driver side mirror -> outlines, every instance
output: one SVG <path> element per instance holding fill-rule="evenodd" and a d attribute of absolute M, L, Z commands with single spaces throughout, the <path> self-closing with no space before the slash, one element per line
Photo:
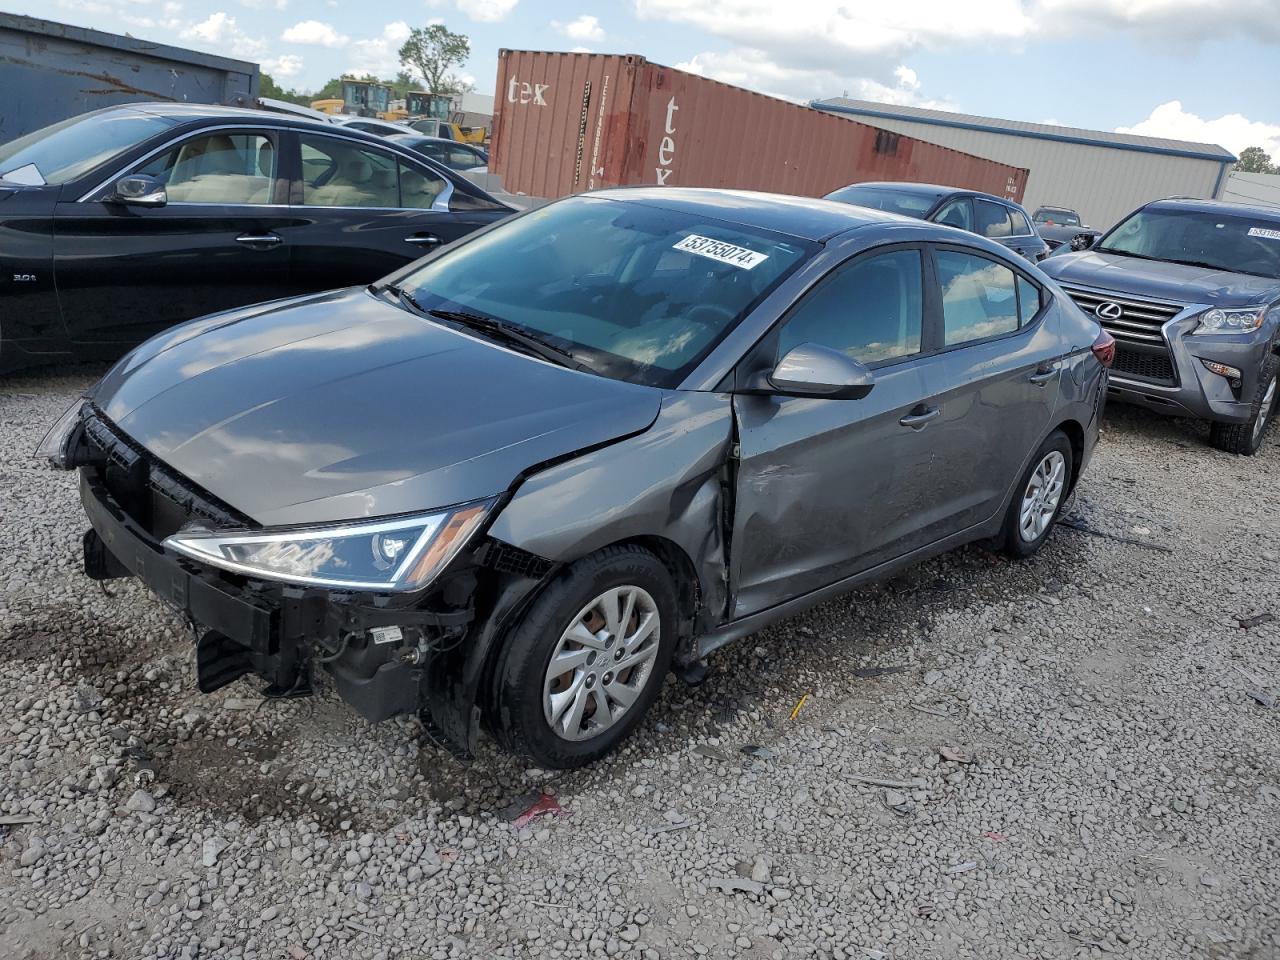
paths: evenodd
<path fill-rule="evenodd" d="M 152 207 L 163 207 L 167 202 L 167 195 L 164 183 L 151 176 L 137 174 L 123 177 L 116 182 L 111 200 L 128 205 Z"/>
<path fill-rule="evenodd" d="M 774 392 L 789 396 L 834 399 L 863 399 L 874 387 L 874 374 L 866 365 L 840 351 L 807 341 L 795 347 L 779 360 L 767 379 Z"/>

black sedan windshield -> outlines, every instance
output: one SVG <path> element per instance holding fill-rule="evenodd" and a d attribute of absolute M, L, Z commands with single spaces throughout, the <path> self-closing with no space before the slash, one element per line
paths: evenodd
<path fill-rule="evenodd" d="M 171 121 L 144 113 L 128 111 L 109 111 L 75 117 L 38 130 L 0 146 L 0 178 L 32 166 L 44 183 L 57 185 L 71 181 L 171 126 Z M 30 177 L 21 182 L 32 183 Z"/>
<path fill-rule="evenodd" d="M 1115 228 L 1093 249 L 1105 253 L 1114 253 L 1280 279 L 1280 222 L 1207 211 L 1160 208 L 1156 207 L 1139 210 Z"/>
<path fill-rule="evenodd" d="M 853 185 L 835 191 L 827 195 L 828 199 L 893 213 L 918 219 L 924 219 L 937 201 L 937 196 L 915 191 L 899 190 Z"/>
<path fill-rule="evenodd" d="M 444 254 L 403 279 L 398 287 L 421 309 L 475 314 L 502 322 L 547 342 L 597 373 L 648 385 L 674 387 L 747 312 L 814 250 L 815 245 L 792 237 L 663 208 L 583 196 L 548 205 Z"/>

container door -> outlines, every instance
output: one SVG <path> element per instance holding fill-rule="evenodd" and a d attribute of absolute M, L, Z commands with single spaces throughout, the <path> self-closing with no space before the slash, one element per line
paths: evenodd
<path fill-rule="evenodd" d="M 110 202 L 114 187 L 108 186 L 91 200 L 59 202 L 55 214 L 55 271 L 64 318 L 72 340 L 83 343 L 135 343 L 167 327 L 198 316 L 279 297 L 288 292 L 289 254 L 282 232 L 289 222 L 278 169 L 279 151 L 275 132 L 222 130 L 192 135 L 125 172 L 151 175 L 166 185 L 167 203 L 157 208 Z"/>

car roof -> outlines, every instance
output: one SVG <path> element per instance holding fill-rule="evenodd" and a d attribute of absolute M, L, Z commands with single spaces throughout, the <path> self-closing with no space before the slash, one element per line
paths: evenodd
<path fill-rule="evenodd" d="M 789 235 L 812 241 L 823 241 L 838 234 L 867 225 L 892 222 L 918 224 L 916 220 L 890 213 L 823 199 L 731 189 L 663 187 L 621 187 L 595 191 L 588 195 L 656 206 Z"/>
<path fill-rule="evenodd" d="M 842 189 L 857 187 L 891 190 L 901 193 L 937 199 L 949 194 L 960 194 L 976 196 L 1015 206 L 1021 206 L 1015 201 L 979 190 L 938 184 L 901 181 L 870 181 L 849 184 Z"/>
<path fill-rule="evenodd" d="M 1251 205 L 1224 201 L 1177 197 L 1154 201 L 1146 205 L 1143 209 L 1152 208 L 1193 212 L 1216 212 L 1280 223 L 1280 207 L 1271 207 L 1259 205 Z"/>
<path fill-rule="evenodd" d="M 392 139 L 407 144 L 437 144 L 452 147 L 458 147 L 469 148 L 473 150 L 480 150 L 475 145 L 464 143 L 446 138 L 428 136 L 409 129 L 405 132 L 389 135 L 388 139 Z"/>
<path fill-rule="evenodd" d="M 333 132 L 334 123 L 289 113 L 259 109 L 202 104 L 167 102 L 143 102 L 117 105 L 103 109 L 100 113 L 121 112 L 133 112 L 142 113 L 168 120 L 176 125 L 200 120 L 269 123 L 278 125 Z M 382 139 L 352 127 L 343 134 L 369 138 L 373 141 Z"/>

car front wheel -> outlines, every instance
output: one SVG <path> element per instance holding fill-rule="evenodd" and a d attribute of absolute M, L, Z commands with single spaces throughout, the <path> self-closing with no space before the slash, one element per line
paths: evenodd
<path fill-rule="evenodd" d="M 1271 354 L 1264 365 L 1253 402 L 1252 415 L 1249 421 L 1242 424 L 1212 423 L 1210 430 L 1210 443 L 1218 449 L 1241 456 L 1253 456 L 1261 447 L 1266 428 L 1277 410 L 1277 383 L 1280 378 L 1280 356 Z"/>
<path fill-rule="evenodd" d="M 658 694 L 669 668 L 675 644 L 676 593 L 671 576 L 660 559 L 638 546 L 608 547 L 569 566 L 543 591 L 508 637 L 501 660 L 493 728 L 504 747 L 544 768 L 572 768 L 592 762 L 611 751 L 635 729 Z"/>

